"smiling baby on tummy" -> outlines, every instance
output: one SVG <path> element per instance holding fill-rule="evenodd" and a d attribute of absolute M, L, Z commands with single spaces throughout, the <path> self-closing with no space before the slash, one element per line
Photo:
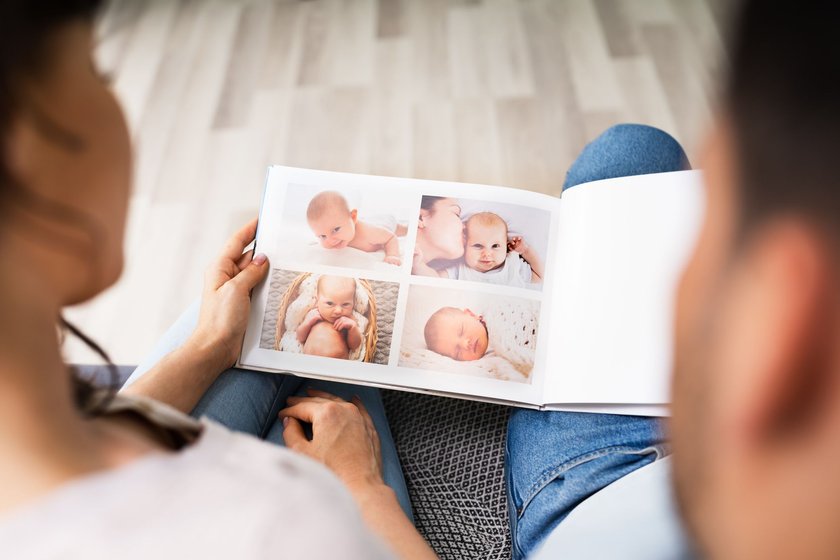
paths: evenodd
<path fill-rule="evenodd" d="M 358 209 L 350 209 L 346 200 L 340 193 L 333 191 L 325 191 L 316 195 L 309 203 L 306 214 L 308 225 L 318 238 L 322 246 L 327 249 L 339 249 L 350 247 L 369 253 L 383 250 L 385 253 L 384 262 L 399 266 L 401 262 L 398 238 L 400 234 L 405 235 L 405 224 L 394 224 L 394 232 L 381 226 L 358 219 Z"/>

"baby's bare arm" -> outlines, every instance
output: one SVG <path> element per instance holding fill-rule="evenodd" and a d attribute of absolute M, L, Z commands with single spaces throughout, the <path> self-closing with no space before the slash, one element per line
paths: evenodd
<path fill-rule="evenodd" d="M 312 308 L 307 314 L 296 330 L 297 339 L 301 344 L 305 343 L 313 326 L 321 320 L 320 314 L 317 309 Z"/>
<path fill-rule="evenodd" d="M 392 233 L 389 238 L 384 245 L 384 249 L 386 256 L 399 258 L 399 243 L 397 237 Z"/>
<path fill-rule="evenodd" d="M 358 325 L 354 325 L 354 326 L 347 330 L 347 345 L 350 350 L 355 350 L 361 345 L 362 337 L 360 329 Z"/>
<path fill-rule="evenodd" d="M 357 322 L 353 319 L 349 317 L 340 317 L 333 323 L 333 327 L 338 331 L 346 331 L 346 342 L 349 349 L 354 351 L 361 344 L 362 334 Z"/>
<path fill-rule="evenodd" d="M 540 256 L 526 243 L 522 237 L 515 237 L 511 242 L 511 249 L 518 252 L 530 267 L 531 268 L 533 277 L 535 277 L 537 281 L 542 281 L 544 274 L 544 267 Z"/>

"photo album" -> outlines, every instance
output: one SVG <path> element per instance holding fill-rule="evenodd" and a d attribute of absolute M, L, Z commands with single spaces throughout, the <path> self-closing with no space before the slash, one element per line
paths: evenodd
<path fill-rule="evenodd" d="M 274 166 L 268 168 L 254 250 L 266 254 L 271 265 L 268 279 L 254 289 L 250 317 L 237 367 L 535 408 L 648 415 L 668 415 L 674 302 L 679 279 L 697 237 L 704 204 L 700 172 L 689 171 L 618 178 L 576 185 L 559 198 L 514 188 L 341 173 Z"/>

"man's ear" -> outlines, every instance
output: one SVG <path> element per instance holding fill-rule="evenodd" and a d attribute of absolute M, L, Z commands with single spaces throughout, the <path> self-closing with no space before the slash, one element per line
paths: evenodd
<path fill-rule="evenodd" d="M 742 251 L 744 263 L 740 276 L 740 289 L 743 305 L 739 306 L 740 318 L 732 317 L 742 330 L 736 337 L 741 347 L 729 349 L 741 358 L 730 362 L 729 374 L 742 377 L 730 408 L 738 419 L 735 425 L 742 442 L 751 446 L 776 443 L 796 430 L 807 427 L 821 411 L 831 380 L 828 372 L 834 367 L 830 340 L 835 336 L 831 314 L 837 312 L 834 271 L 831 247 L 816 230 L 800 220 L 781 220 L 762 227 L 752 236 Z"/>

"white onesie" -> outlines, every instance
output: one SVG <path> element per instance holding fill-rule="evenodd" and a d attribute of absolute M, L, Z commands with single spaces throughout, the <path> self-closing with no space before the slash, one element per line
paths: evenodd
<path fill-rule="evenodd" d="M 497 284 L 515 287 L 526 287 L 531 288 L 536 287 L 532 282 L 533 275 L 530 265 L 522 258 L 518 252 L 511 251 L 500 268 L 486 272 L 481 272 L 468 267 L 464 262 L 447 269 L 448 278 Z"/>

